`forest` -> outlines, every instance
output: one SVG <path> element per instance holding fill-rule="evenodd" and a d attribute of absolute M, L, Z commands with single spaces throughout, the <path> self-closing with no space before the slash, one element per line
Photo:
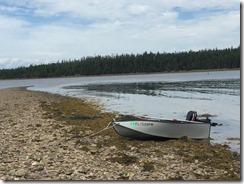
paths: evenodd
<path fill-rule="evenodd" d="M 41 78 L 57 77 L 76 76 L 98 75 L 113 74 L 140 73 L 167 72 L 199 70 L 218 69 L 225 69 L 240 68 L 240 46 L 236 48 L 217 49 L 208 49 L 197 51 L 189 51 L 169 53 L 159 53 L 145 52 L 141 54 L 128 54 L 99 56 L 93 56 L 83 57 L 80 59 L 58 61 L 54 63 L 35 65 L 31 65 L 28 67 L 20 67 L 13 69 L 4 69 L 0 70 L 0 79 L 18 79 Z"/>

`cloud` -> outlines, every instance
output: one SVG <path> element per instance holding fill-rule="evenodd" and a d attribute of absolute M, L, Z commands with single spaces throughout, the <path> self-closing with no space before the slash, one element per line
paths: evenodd
<path fill-rule="evenodd" d="M 71 0 L 67 1 L 61 0 L 57 1 L 49 0 L 16 1 L 8 0 L 0 0 L 0 33 L 1 37 L 0 54 L 0 68 L 16 67 L 24 65 L 54 62 L 64 59 L 78 59 L 84 56 L 91 56 L 99 54 L 104 55 L 127 53 L 141 53 L 146 51 L 159 52 L 170 52 L 186 50 L 196 50 L 208 48 L 224 48 L 232 46 L 239 46 L 240 42 L 240 3 L 235 0 L 217 0 L 197 1 L 178 0 L 173 2 L 170 0 L 154 0 L 150 1 L 140 0 L 116 0 L 116 4 L 113 0 Z"/>

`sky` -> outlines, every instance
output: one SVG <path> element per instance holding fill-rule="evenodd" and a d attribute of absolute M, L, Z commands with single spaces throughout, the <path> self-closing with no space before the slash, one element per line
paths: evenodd
<path fill-rule="evenodd" d="M 240 1 L 236 0 L 152 0 L 42 0 L 0 0 L 0 69 L 14 68 L 22 66 L 37 65 L 37 64 L 57 62 L 62 60 L 77 59 L 88 56 L 123 54 L 140 54 L 144 52 L 177 52 L 193 50 L 212 49 L 216 48 L 220 49 L 240 46 Z"/>

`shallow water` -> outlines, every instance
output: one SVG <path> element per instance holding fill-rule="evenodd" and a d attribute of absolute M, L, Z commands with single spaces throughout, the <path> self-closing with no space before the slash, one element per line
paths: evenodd
<path fill-rule="evenodd" d="M 185 119 L 186 114 L 190 110 L 195 110 L 200 114 L 204 114 L 208 113 L 214 116 L 211 122 L 217 122 L 223 126 L 212 127 L 211 132 L 211 138 L 213 138 L 213 143 L 226 143 L 235 151 L 240 152 L 240 141 L 230 141 L 229 138 L 240 138 L 240 71 L 218 71 L 216 72 L 201 72 L 179 73 L 157 74 L 135 75 L 105 76 L 49 79 L 19 80 L 0 81 L 0 88 L 33 85 L 29 89 L 33 90 L 44 91 L 82 98 L 86 98 L 98 101 L 102 103 L 107 111 L 115 111 L 126 114 L 145 115 L 159 117 Z"/>

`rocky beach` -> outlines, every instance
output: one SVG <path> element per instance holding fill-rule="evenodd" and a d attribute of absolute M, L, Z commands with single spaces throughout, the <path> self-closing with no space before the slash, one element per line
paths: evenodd
<path fill-rule="evenodd" d="M 160 141 L 152 140 L 144 141 L 128 139 L 118 136 L 112 128 L 96 133 L 104 129 L 116 114 L 103 111 L 102 105 L 82 99 L 68 97 L 41 92 L 28 91 L 24 88 L 0 89 L 0 128 L 1 132 L 0 136 L 0 179 L 3 180 L 241 180 L 240 167 L 240 155 L 229 150 L 227 145 L 216 144 L 212 145 L 207 141 L 198 141 L 189 139 Z"/>

